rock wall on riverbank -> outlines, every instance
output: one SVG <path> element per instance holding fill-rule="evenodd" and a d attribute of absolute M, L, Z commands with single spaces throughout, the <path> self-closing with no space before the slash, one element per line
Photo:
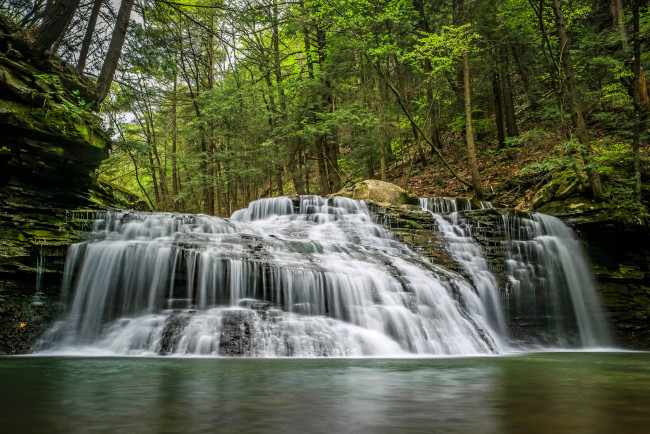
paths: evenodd
<path fill-rule="evenodd" d="M 563 200 L 549 202 L 538 208 L 539 212 L 555 215 L 563 220 L 574 229 L 584 244 L 600 289 L 601 297 L 619 341 L 627 348 L 650 350 L 650 229 L 626 225 L 611 217 L 611 211 L 601 204 L 595 203 L 586 197 L 574 196 Z"/>
<path fill-rule="evenodd" d="M 95 186 L 93 171 L 107 155 L 110 140 L 99 126 L 99 119 L 84 109 L 83 100 L 91 83 L 79 76 L 72 68 L 51 58 L 45 58 L 33 64 L 12 48 L 10 40 L 0 37 L 0 94 L 0 354 L 24 353 L 59 311 L 61 276 L 68 246 L 79 239 L 93 213 L 73 212 L 68 210 L 93 206 L 88 193 Z"/>

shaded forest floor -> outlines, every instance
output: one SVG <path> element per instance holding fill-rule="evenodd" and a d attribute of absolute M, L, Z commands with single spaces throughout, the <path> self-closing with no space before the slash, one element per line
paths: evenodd
<path fill-rule="evenodd" d="M 482 143 L 478 154 L 480 172 L 487 200 L 495 201 L 521 209 L 529 209 L 535 192 L 541 186 L 529 185 L 531 181 L 521 179 L 520 172 L 523 168 L 533 163 L 540 163 L 551 154 L 553 150 L 562 141 L 556 135 L 547 133 L 543 140 L 533 141 L 521 147 L 499 150 L 498 144 Z M 388 176 L 389 180 L 404 188 L 413 195 L 419 197 L 445 196 L 450 197 L 464 196 L 469 197 L 473 196 L 473 192 L 450 174 L 433 152 L 428 149 L 426 165 L 419 161 L 414 162 L 408 161 L 393 166 Z M 458 172 L 460 176 L 469 181 L 471 177 L 467 158 L 466 149 L 460 137 L 455 140 L 448 140 L 443 143 L 443 155 Z M 544 180 L 540 178 L 539 183 L 543 184 Z"/>
<path fill-rule="evenodd" d="M 534 164 L 541 165 L 550 158 L 562 159 L 564 138 L 561 133 L 538 130 L 533 130 L 522 134 L 515 145 L 510 143 L 500 149 L 496 141 L 490 140 L 479 142 L 478 158 L 481 177 L 486 195 L 486 199 L 523 210 L 531 210 L 533 197 L 537 191 L 554 177 L 554 172 L 522 174 L 522 169 Z M 455 197 L 459 196 L 472 197 L 473 192 L 450 174 L 430 149 L 426 153 L 427 161 L 425 165 L 419 160 L 408 159 L 392 166 L 388 174 L 388 180 L 404 188 L 411 194 L 418 197 L 427 197 L 442 196 Z M 453 168 L 459 171 L 460 176 L 469 181 L 471 178 L 465 145 L 461 136 L 443 139 L 443 154 Z M 613 142 L 602 132 L 592 131 L 597 151 L 600 147 L 607 149 L 613 146 Z M 642 170 L 646 174 L 650 171 L 647 163 L 650 156 L 650 146 L 645 145 L 641 147 L 642 161 Z M 625 152 L 631 162 L 631 147 L 627 146 Z"/>

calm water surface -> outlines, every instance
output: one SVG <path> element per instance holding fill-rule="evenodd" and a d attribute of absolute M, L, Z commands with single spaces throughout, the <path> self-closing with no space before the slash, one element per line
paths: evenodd
<path fill-rule="evenodd" d="M 392 433 L 415 432 L 490 433 L 611 433 L 650 432 L 650 353 L 541 353 L 507 357 L 440 359 L 180 359 L 158 358 L 61 358 L 15 357 L 0 358 L 0 433 L 69 433 L 82 432 L 159 433 L 256 433 Z"/>

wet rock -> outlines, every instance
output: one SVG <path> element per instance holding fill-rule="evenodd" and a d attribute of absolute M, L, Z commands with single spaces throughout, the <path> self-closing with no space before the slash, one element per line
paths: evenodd
<path fill-rule="evenodd" d="M 574 229 L 582 242 L 592 265 L 602 300 L 620 345 L 627 348 L 642 349 L 650 349 L 650 228 L 626 226 L 605 203 L 599 203 L 582 196 L 572 196 L 559 200 L 554 200 L 543 205 L 536 211 L 558 217 Z M 580 186 L 575 186 L 576 191 L 582 190 Z"/>
<path fill-rule="evenodd" d="M 538 212 L 554 216 L 559 217 L 572 227 L 590 225 L 590 224 L 616 226 L 616 224 L 604 203 L 598 203 L 586 197 L 577 196 L 568 198 L 561 200 L 555 200 L 535 209 Z"/>
<path fill-rule="evenodd" d="M 224 311 L 221 324 L 221 336 L 219 350 L 219 354 L 223 356 L 245 356 L 250 354 L 251 348 L 252 331 L 256 316 L 255 311 L 245 309 L 239 310 L 228 310 Z"/>
<path fill-rule="evenodd" d="M 592 264 L 603 302 L 620 344 L 627 348 L 650 350 L 650 229 L 617 227 L 605 222 L 598 224 L 592 222 L 584 225 L 576 225 L 576 230 L 585 244 L 586 250 Z"/>
<path fill-rule="evenodd" d="M 182 331 L 188 324 L 190 317 L 186 314 L 176 314 L 167 318 L 165 323 L 161 341 L 161 347 L 159 353 L 161 355 L 165 355 L 172 354 L 176 348 Z"/>

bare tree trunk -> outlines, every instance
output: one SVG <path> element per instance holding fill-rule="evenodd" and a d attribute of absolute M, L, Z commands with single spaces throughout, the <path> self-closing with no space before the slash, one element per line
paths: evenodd
<path fill-rule="evenodd" d="M 160 210 L 161 200 L 159 188 L 156 173 L 156 169 L 153 158 L 152 152 L 149 152 L 148 155 L 150 165 L 153 187 L 154 187 L 155 203 L 156 201 L 155 208 L 156 211 Z"/>
<path fill-rule="evenodd" d="M 636 201 L 641 203 L 641 186 L 640 141 L 640 132 L 645 129 L 645 122 L 647 115 L 647 109 L 641 105 L 641 95 L 645 93 L 646 87 L 641 67 L 641 43 L 639 35 L 640 27 L 640 0 L 633 0 L 633 42 L 634 58 L 633 65 L 635 82 L 639 88 L 634 94 L 634 106 L 635 112 L 634 121 L 633 143 L 632 141 L 633 155 L 634 187 Z"/>
<path fill-rule="evenodd" d="M 492 51 L 493 48 L 491 43 L 487 37 L 485 38 L 486 46 L 486 50 L 485 50 L 488 66 L 490 69 L 490 76 L 491 88 L 497 133 L 498 144 L 500 149 L 505 145 L 505 137 L 501 91 L 499 84 L 499 76 Z"/>
<path fill-rule="evenodd" d="M 165 176 L 164 169 L 162 165 L 155 141 L 152 144 L 152 148 L 156 164 L 157 162 L 158 179 L 162 196 L 162 202 L 164 210 L 169 210 L 170 206 L 171 199 L 170 199 Z"/>
<path fill-rule="evenodd" d="M 171 113 L 172 131 L 172 154 L 171 158 L 172 170 L 172 198 L 174 211 L 179 212 L 180 210 L 180 202 L 177 201 L 177 197 L 179 193 L 177 160 L 177 78 L 175 74 L 174 79 Z"/>
<path fill-rule="evenodd" d="M 276 185 L 276 189 L 278 193 L 278 196 L 283 196 L 284 194 L 283 186 L 282 173 L 283 169 L 281 165 L 276 168 L 276 169 L 274 173 L 274 178 Z"/>
<path fill-rule="evenodd" d="M 135 0 L 122 0 L 118 13 L 114 30 L 111 39 L 107 55 L 97 81 L 97 85 L 95 90 L 96 106 L 98 110 L 101 104 L 108 94 L 118 63 L 128 28 L 132 8 Z"/>
<path fill-rule="evenodd" d="M 383 93 L 381 89 L 382 84 L 377 74 L 376 82 L 377 102 L 376 104 L 378 121 L 378 133 L 380 153 L 380 178 L 383 182 L 387 180 L 387 157 L 386 140 L 385 119 L 383 107 Z"/>
<path fill-rule="evenodd" d="M 439 152 L 442 156 L 443 152 L 442 143 L 440 137 L 438 122 L 435 107 L 435 102 L 432 86 L 431 84 L 427 84 L 426 92 L 427 102 L 429 109 L 429 114 L 430 122 L 429 127 L 431 140 L 428 142 L 432 144 L 432 150 L 434 153 Z M 424 70 L 426 75 L 431 74 L 432 66 L 430 60 L 426 59 L 424 63 Z"/>
<path fill-rule="evenodd" d="M 464 104 L 466 123 L 466 139 L 468 150 L 468 156 L 472 182 L 472 186 L 475 192 L 477 200 L 483 199 L 484 194 L 479 171 L 475 147 L 472 120 L 471 91 L 471 86 L 469 64 L 469 56 L 467 52 L 464 52 L 463 57 L 463 72 L 464 94 Z"/>
<path fill-rule="evenodd" d="M 514 107 L 514 103 L 512 93 L 512 87 L 509 70 L 509 57 L 507 48 L 505 44 L 500 44 L 500 53 L 502 69 L 501 74 L 501 89 L 503 93 L 503 105 L 505 116 L 505 123 L 508 137 L 515 137 L 519 135 Z"/>
<path fill-rule="evenodd" d="M 316 111 L 318 104 L 318 96 L 314 84 L 315 83 L 314 64 L 311 52 L 311 45 L 308 30 L 306 26 L 303 28 L 304 36 L 304 43 L 308 76 L 312 84 L 310 87 L 311 93 L 311 101 L 312 105 L 310 114 L 312 123 L 315 125 L 317 121 L 316 115 Z M 316 161 L 321 189 L 321 194 L 326 195 L 330 194 L 330 192 L 325 163 L 325 159 L 323 151 L 324 135 L 320 133 L 317 133 L 314 139 L 316 151 Z"/>
<path fill-rule="evenodd" d="M 278 100 L 280 108 L 280 114 L 283 126 L 287 127 L 289 123 L 287 108 L 286 97 L 282 84 L 284 78 L 282 74 L 279 46 L 278 8 L 277 1 L 273 1 L 273 15 L 272 38 L 274 61 L 273 67 L 275 76 L 278 95 Z M 305 188 L 303 180 L 297 169 L 296 154 L 296 150 L 292 138 L 285 132 L 286 136 L 284 139 L 285 143 L 286 161 L 286 170 L 293 183 L 298 195 L 305 195 Z"/>
<path fill-rule="evenodd" d="M 325 153 L 329 184 L 329 188 L 332 193 L 340 191 L 341 185 L 338 162 L 338 143 L 335 137 L 330 134 L 326 135 L 324 142 Z M 322 110 L 328 110 L 331 114 L 334 111 L 331 84 L 329 79 L 326 75 L 323 80 L 322 99 Z M 325 30 L 321 28 L 317 28 L 318 55 L 320 64 L 324 66 L 325 60 L 327 43 Z"/>
<path fill-rule="evenodd" d="M 623 20 L 623 11 L 622 0 L 610 0 L 610 11 L 612 18 L 613 25 L 618 29 L 621 37 L 621 44 L 624 49 L 628 47 L 628 43 L 627 38 L 625 27 Z"/>
<path fill-rule="evenodd" d="M 82 74 L 85 68 L 85 67 L 95 28 L 103 0 L 95 0 L 93 5 L 84 37 L 76 69 Z"/>
<path fill-rule="evenodd" d="M 315 143 L 317 158 L 317 163 L 321 188 L 321 195 L 327 195 L 331 193 L 328 180 L 324 151 L 324 135 L 318 134 L 315 139 Z"/>
<path fill-rule="evenodd" d="M 566 26 L 560 0 L 553 0 L 552 4 L 557 24 L 558 41 L 561 48 L 561 58 L 563 71 L 565 76 L 568 89 L 568 95 L 572 111 L 572 119 L 576 132 L 576 136 L 579 142 L 582 146 L 582 154 L 592 194 L 595 200 L 602 200 L 604 196 L 601 180 L 599 174 L 593 165 L 593 153 L 587 131 L 580 102 L 578 98 L 575 82 L 575 77 L 570 52 L 569 40 L 566 31 Z"/>

